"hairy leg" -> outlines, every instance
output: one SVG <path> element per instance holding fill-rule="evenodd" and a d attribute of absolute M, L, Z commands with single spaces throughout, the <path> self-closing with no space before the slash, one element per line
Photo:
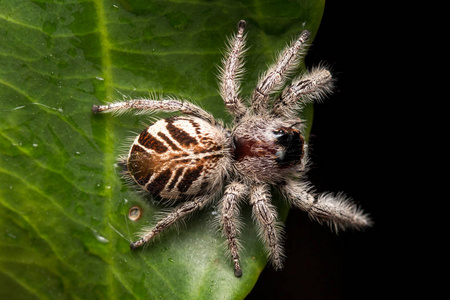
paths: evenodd
<path fill-rule="evenodd" d="M 197 198 L 191 201 L 188 201 L 181 204 L 163 218 L 152 228 L 144 231 L 140 239 L 130 244 L 130 248 L 133 250 L 138 248 L 151 240 L 152 238 L 168 228 L 176 222 L 182 219 L 191 214 L 197 210 L 200 209 L 213 198 L 213 195 L 206 195 Z"/>
<path fill-rule="evenodd" d="M 277 222 L 277 214 L 275 209 L 271 203 L 271 195 L 268 185 L 258 185 L 251 188 L 250 203 L 252 206 L 253 212 L 253 216 L 258 227 L 260 236 L 265 243 L 272 263 L 275 269 L 281 269 L 283 265 L 283 260 L 284 256 L 283 252 L 283 248 L 281 244 L 281 224 Z"/>
<path fill-rule="evenodd" d="M 302 108 L 306 104 L 315 101 L 319 101 L 327 94 L 331 93 L 333 86 L 333 79 L 330 72 L 321 66 L 294 79 L 292 83 L 284 89 L 281 95 L 274 103 L 271 113 L 281 117 L 290 118 L 295 118 L 297 110 Z"/>
<path fill-rule="evenodd" d="M 252 96 L 252 110 L 256 113 L 264 113 L 267 109 L 267 103 L 271 93 L 280 89 L 281 89 L 286 80 L 287 75 L 297 67 L 300 61 L 300 55 L 310 35 L 310 31 L 304 30 L 300 35 L 298 39 L 285 48 L 278 58 L 277 62 L 268 69 L 261 78 Z"/>
<path fill-rule="evenodd" d="M 245 50 L 245 37 L 244 33 L 246 22 L 242 20 L 238 24 L 238 32 L 229 40 L 229 44 L 227 50 L 227 54 L 222 61 L 222 68 L 220 68 L 219 86 L 221 95 L 227 108 L 233 116 L 234 115 L 238 120 L 247 113 L 247 109 L 243 103 L 239 96 L 240 83 L 238 83 L 243 72 L 243 61 L 242 57 Z"/>
<path fill-rule="evenodd" d="M 361 229 L 371 226 L 372 222 L 370 218 L 359 208 L 351 201 L 342 194 L 338 194 L 334 195 L 330 193 L 324 193 L 315 195 L 311 192 L 311 188 L 309 184 L 293 180 L 291 180 L 285 185 L 280 188 L 285 197 L 295 206 L 307 212 L 311 218 L 321 223 L 327 223 L 333 231 L 344 230 L 348 228 Z"/>
<path fill-rule="evenodd" d="M 236 277 L 242 277 L 242 272 L 239 261 L 239 255 L 238 251 L 239 245 L 238 246 L 237 236 L 239 232 L 239 223 L 238 219 L 239 209 L 239 204 L 240 200 L 244 197 L 247 192 L 247 187 L 242 184 L 237 182 L 233 182 L 227 186 L 221 201 L 220 207 L 220 211 L 221 225 L 224 234 L 227 240 L 227 245 L 233 261 L 235 272 Z"/>
<path fill-rule="evenodd" d="M 199 107 L 187 101 L 183 101 L 171 99 L 165 100 L 157 100 L 142 99 L 138 100 L 132 100 L 112 103 L 104 105 L 94 105 L 91 110 L 95 113 L 120 113 L 125 112 L 132 109 L 145 112 L 154 112 L 156 111 L 173 112 L 179 111 L 183 113 L 201 118 L 207 121 L 213 125 L 217 123 L 213 116 Z"/>

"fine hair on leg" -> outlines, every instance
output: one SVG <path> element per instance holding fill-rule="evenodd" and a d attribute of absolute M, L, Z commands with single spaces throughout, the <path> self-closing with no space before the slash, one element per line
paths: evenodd
<path fill-rule="evenodd" d="M 267 104 L 271 93 L 275 92 L 281 89 L 286 81 L 288 76 L 299 64 L 301 60 L 301 55 L 305 47 L 305 45 L 310 35 L 309 30 L 304 30 L 300 35 L 297 40 L 291 43 L 291 45 L 285 48 L 278 57 L 277 62 L 271 66 L 262 76 L 252 96 L 252 108 L 253 112 L 260 114 L 267 111 Z"/>
<path fill-rule="evenodd" d="M 136 249 L 147 243 L 154 237 L 165 230 L 171 226 L 176 222 L 181 220 L 189 215 L 205 206 L 216 195 L 206 195 L 198 197 L 191 201 L 187 201 L 179 205 L 175 208 L 158 222 L 154 227 L 148 228 L 144 228 L 142 233 L 140 239 L 135 242 L 131 243 L 130 248 L 132 249 Z"/>
<path fill-rule="evenodd" d="M 275 208 L 271 203 L 271 196 L 269 186 L 265 184 L 258 184 L 260 185 L 253 186 L 250 192 L 250 203 L 252 206 L 254 220 L 257 226 L 260 238 L 261 238 L 265 245 L 271 262 L 276 270 L 283 269 L 284 252 L 282 244 L 282 223 L 277 221 L 278 216 Z"/>
<path fill-rule="evenodd" d="M 219 77 L 219 86 L 220 94 L 228 110 L 236 119 L 240 119 L 247 113 L 247 109 L 239 95 L 240 85 L 240 80 L 243 73 L 243 64 L 244 66 L 243 55 L 245 52 L 245 35 L 244 33 L 246 22 L 242 20 L 238 23 L 238 32 L 233 37 L 229 39 L 225 56 L 222 61 L 222 67 L 219 67 L 220 74 Z"/>
<path fill-rule="evenodd" d="M 239 203 L 246 194 L 247 190 L 246 186 L 238 182 L 233 182 L 226 187 L 226 188 L 220 204 L 220 221 L 224 236 L 226 237 L 227 243 L 227 248 L 233 261 L 236 277 L 242 277 L 242 272 L 239 260 L 239 250 L 240 246 L 237 237 L 239 233 L 240 226 L 240 222 L 238 218 L 239 214 Z"/>
<path fill-rule="evenodd" d="M 366 214 L 352 201 L 342 193 L 335 193 L 337 194 L 327 193 L 315 194 L 312 189 L 309 183 L 298 181 L 291 179 L 283 186 L 280 189 L 288 201 L 295 206 L 307 212 L 311 219 L 315 220 L 321 224 L 326 223 L 330 228 L 336 232 L 340 230 L 345 230 L 350 228 L 360 230 L 373 224 L 370 217 Z"/>
<path fill-rule="evenodd" d="M 296 116 L 299 110 L 302 110 L 306 104 L 322 100 L 326 95 L 331 93 L 333 88 L 333 79 L 330 71 L 323 67 L 317 67 L 308 72 L 306 72 L 294 79 L 292 83 L 285 88 L 278 99 L 273 103 L 272 114 L 273 114 L 279 117 L 292 118 Z"/>
<path fill-rule="evenodd" d="M 177 112 L 177 111 L 203 119 L 213 125 L 217 125 L 217 122 L 212 115 L 201 108 L 187 101 L 172 99 L 161 100 L 139 99 L 137 100 L 132 100 L 120 102 L 116 102 L 104 105 L 94 105 L 91 110 L 95 113 L 113 113 L 120 114 L 128 111 L 132 109 L 142 112 L 150 113 L 158 111 L 169 112 Z"/>

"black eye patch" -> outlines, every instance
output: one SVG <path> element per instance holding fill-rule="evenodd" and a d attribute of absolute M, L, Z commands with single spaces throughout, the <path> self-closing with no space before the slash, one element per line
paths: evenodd
<path fill-rule="evenodd" d="M 284 149 L 277 152 L 277 156 L 276 161 L 279 166 L 290 166 L 296 164 L 300 162 L 303 156 L 303 145 L 304 141 L 299 131 L 288 128 L 282 128 L 273 132 L 276 137 L 277 143 Z"/>

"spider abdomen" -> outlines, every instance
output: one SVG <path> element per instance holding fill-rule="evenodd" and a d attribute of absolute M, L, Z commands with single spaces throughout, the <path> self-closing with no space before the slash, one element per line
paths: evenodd
<path fill-rule="evenodd" d="M 180 117 L 176 116 L 158 121 L 143 131 L 135 140 L 130 150 L 127 161 L 128 174 L 142 187 L 153 195 L 168 199 L 179 199 L 208 192 L 222 181 L 225 170 L 229 163 L 229 151 L 226 147 L 226 135 L 220 130 L 201 119 L 193 117 Z"/>

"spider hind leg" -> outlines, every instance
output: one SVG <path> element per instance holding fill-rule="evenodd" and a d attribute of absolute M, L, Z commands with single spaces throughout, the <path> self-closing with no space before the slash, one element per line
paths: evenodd
<path fill-rule="evenodd" d="M 250 196 L 250 203 L 252 206 L 253 217 L 259 230 L 260 237 L 267 247 L 268 255 L 275 269 L 278 270 L 283 268 L 284 252 L 282 244 L 282 224 L 277 221 L 277 213 L 275 207 L 270 203 L 271 197 L 270 190 L 268 185 L 258 185 L 252 188 Z"/>
<path fill-rule="evenodd" d="M 214 198 L 214 195 L 206 195 L 204 196 L 198 197 L 191 201 L 187 201 L 181 204 L 174 209 L 164 217 L 153 227 L 149 229 L 144 231 L 140 239 L 130 244 L 130 249 L 134 250 L 142 246 L 147 243 L 154 238 L 154 237 L 168 228 L 178 221 L 179 221 L 190 215 L 194 212 L 204 207 L 210 200 Z"/>
<path fill-rule="evenodd" d="M 239 222 L 238 218 L 239 210 L 239 203 L 246 193 L 246 186 L 237 182 L 232 182 L 226 189 L 221 201 L 221 209 L 220 220 L 223 233 L 226 238 L 229 252 L 233 261 L 236 277 L 242 277 L 242 272 L 239 260 L 239 244 L 237 238 L 239 231 Z"/>
<path fill-rule="evenodd" d="M 247 109 L 239 95 L 240 85 L 240 78 L 243 73 L 243 55 L 245 52 L 245 35 L 244 33 L 246 22 L 242 20 L 238 24 L 238 31 L 229 41 L 227 49 L 227 53 L 222 61 L 222 67 L 220 67 L 219 86 L 220 94 L 229 112 L 238 120 L 247 114 Z"/>

